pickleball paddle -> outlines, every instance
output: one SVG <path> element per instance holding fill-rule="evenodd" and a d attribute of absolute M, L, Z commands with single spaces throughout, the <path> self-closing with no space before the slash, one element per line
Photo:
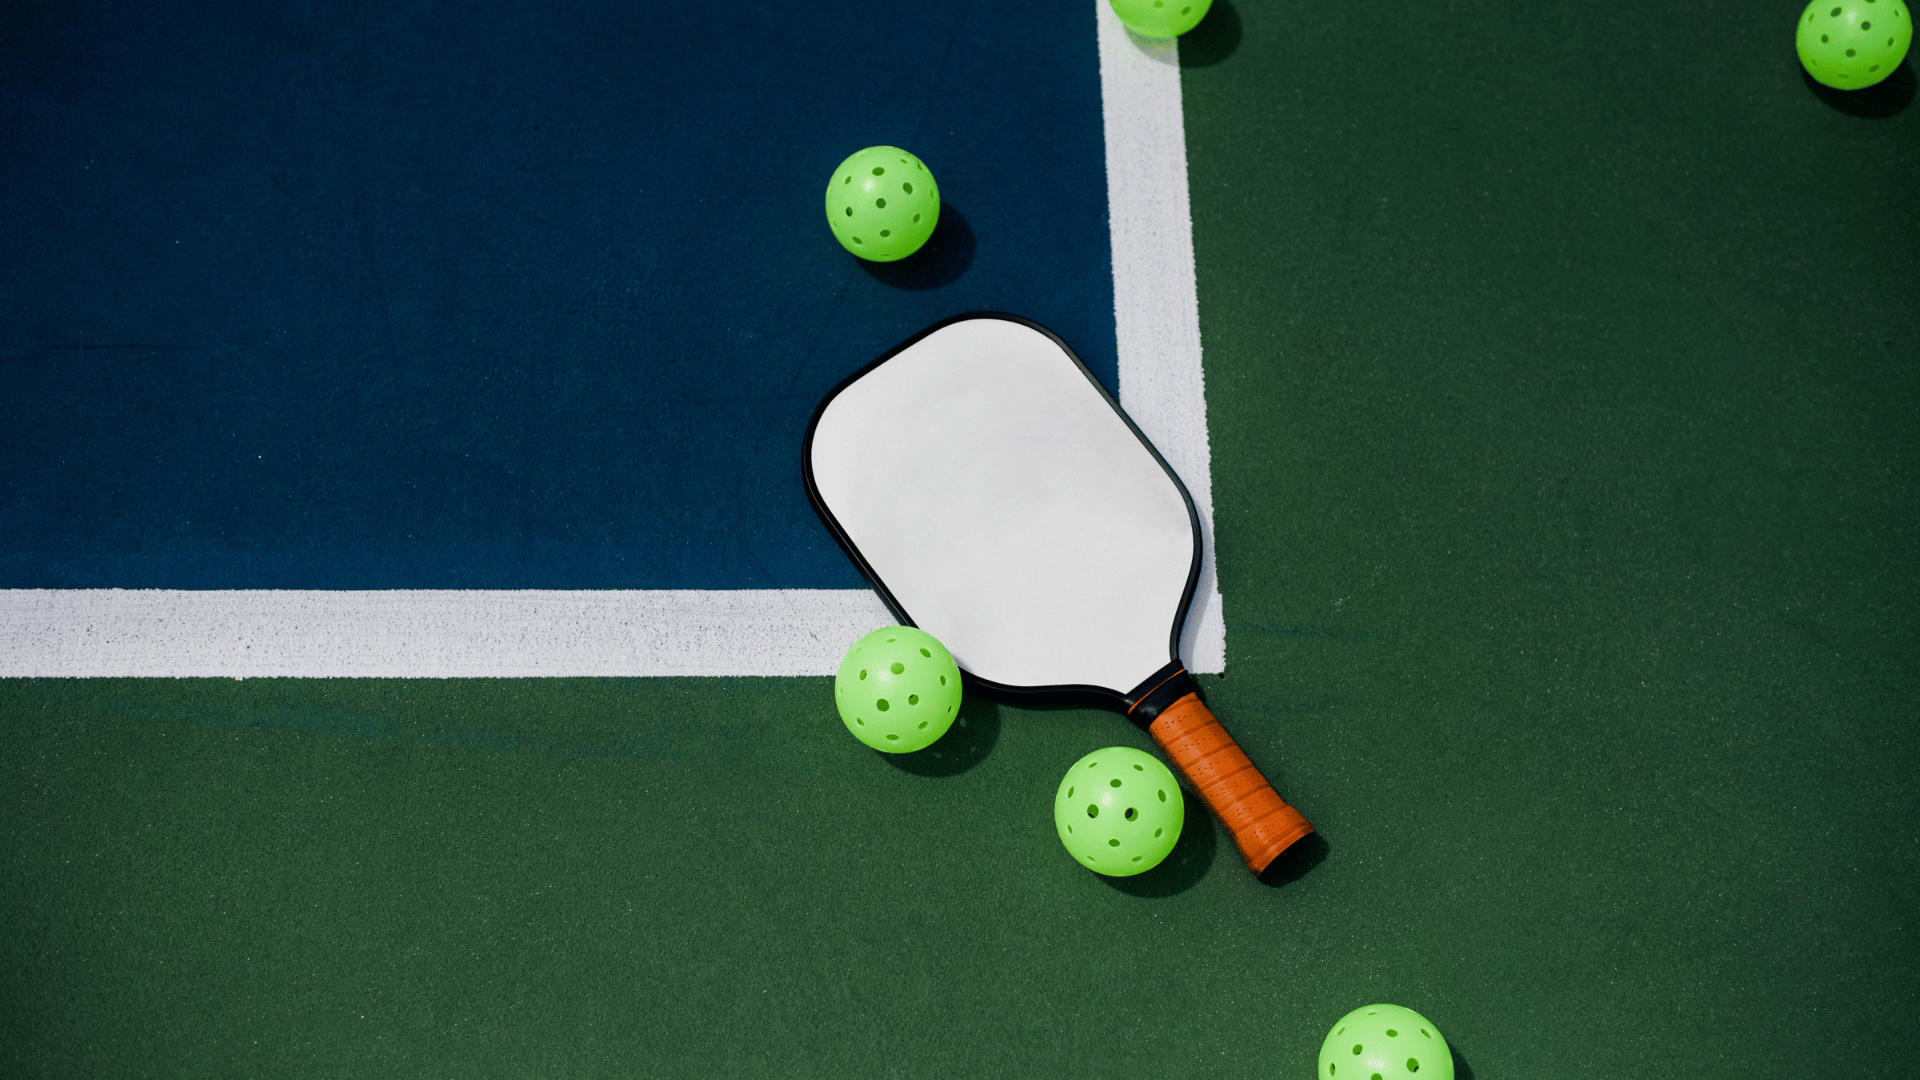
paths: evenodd
<path fill-rule="evenodd" d="M 936 323 L 844 380 L 817 407 L 804 437 L 803 470 L 810 502 L 899 621 L 929 631 L 949 648 L 973 688 L 1007 700 L 1090 702 L 1122 712 L 1148 732 L 1232 834 L 1249 868 L 1256 874 L 1313 827 L 1280 797 L 1205 706 L 1178 655 L 1180 631 L 1200 570 L 1201 534 L 1192 501 L 1178 478 L 1066 344 L 1035 322 L 997 313 L 973 313 Z"/>

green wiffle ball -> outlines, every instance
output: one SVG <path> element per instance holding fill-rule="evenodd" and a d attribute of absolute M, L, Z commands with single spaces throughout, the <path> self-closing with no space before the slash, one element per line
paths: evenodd
<path fill-rule="evenodd" d="M 1451 1052 L 1436 1026 L 1414 1011 L 1398 1005 L 1373 1004 L 1352 1011 L 1335 1024 L 1320 1049 L 1317 1073 L 1318 1080 L 1453 1080 L 1455 1073 Z"/>
<path fill-rule="evenodd" d="M 962 700 L 962 682 L 958 665 L 946 648 L 932 635 L 913 627 L 892 625 L 863 636 L 846 654 L 835 679 L 835 702 L 843 723 L 856 738 L 874 749 L 890 753 L 907 753 L 924 749 L 942 737 L 955 722 Z"/>
<path fill-rule="evenodd" d="M 1152 755 L 1127 747 L 1109 747 L 1086 755 L 1070 768 L 1057 789 L 1054 810 L 1057 833 L 1066 849 L 1081 865 L 1105 876 L 1126 877 L 1142 873 L 1161 863 L 1174 848 L 1184 824 L 1184 799 L 1172 772 Z"/>
<path fill-rule="evenodd" d="M 1192 30 L 1205 17 L 1213 0 L 1108 0 L 1122 23 L 1135 33 L 1145 38 L 1167 38 L 1182 35 Z"/>
<path fill-rule="evenodd" d="M 1824 85 L 1841 90 L 1863 89 L 1880 83 L 1896 70 L 1908 52 L 1913 34 L 1911 14 L 1903 0 L 1813 0 L 1802 12 L 1796 29 L 1796 51 L 1808 75 Z"/>
<path fill-rule="evenodd" d="M 893 262 L 917 252 L 929 240 L 939 219 L 940 199 L 937 181 L 921 160 L 906 151 L 893 146 L 874 146 L 858 151 L 844 160 L 831 176 L 825 194 L 825 211 L 832 233 L 844 248 L 861 259 L 877 262 Z"/>

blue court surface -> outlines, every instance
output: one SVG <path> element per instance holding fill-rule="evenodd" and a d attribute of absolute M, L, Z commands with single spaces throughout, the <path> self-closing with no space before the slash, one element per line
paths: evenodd
<path fill-rule="evenodd" d="M 989 7 L 854 3 L 805 12 L 788 5 L 334 4 L 229 10 L 201 4 L 32 5 L 3 16 L 9 62 L 0 65 L 0 266 L 0 401 L 0 589 L 368 590 L 857 589 L 863 583 L 809 510 L 798 474 L 800 438 L 813 405 L 842 376 L 934 320 L 972 309 L 1014 310 L 1059 332 L 1112 389 L 1117 375 L 1099 61 L 1089 5 L 1022 8 L 1014 34 Z M 906 146 L 936 171 L 947 205 L 930 249 L 892 268 L 859 263 L 835 244 L 822 218 L 823 185 L 843 156 L 872 143 Z"/>

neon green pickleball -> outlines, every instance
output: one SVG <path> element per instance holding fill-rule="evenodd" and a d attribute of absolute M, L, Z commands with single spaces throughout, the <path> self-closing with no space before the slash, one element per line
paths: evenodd
<path fill-rule="evenodd" d="M 956 718 L 963 697 L 959 667 L 947 649 L 930 634 L 912 627 L 894 626 L 877 630 L 861 638 L 844 657 L 835 681 L 835 704 L 848 730 L 864 744 L 888 753 L 907 753 L 926 748 L 947 732 Z"/>
<path fill-rule="evenodd" d="M 1191 30 L 1202 20 L 1209 10 L 1212 0 L 1108 0 L 1123 24 L 1142 37 L 1161 38 L 1180 36 Z"/>
<path fill-rule="evenodd" d="M 1166 858 L 1178 840 L 1184 821 L 1184 799 L 1171 771 L 1152 755 L 1131 748 L 1111 747 L 1083 756 L 1067 773 L 1057 790 L 1054 811 L 1057 831 L 1064 846 L 1081 865 L 1107 876 L 1132 876 L 1153 868 Z"/>
<path fill-rule="evenodd" d="M 1333 1026 L 1320 1051 L 1317 1076 L 1321 1080 L 1453 1080 L 1455 1073 L 1452 1056 L 1438 1029 L 1418 1013 L 1398 1005 L 1376 1004 L 1353 1010 Z"/>
<path fill-rule="evenodd" d="M 1796 49 L 1804 68 L 1817 81 L 1829 87 L 1846 90 L 1866 88 L 1887 79 L 1906 56 L 1913 36 L 1911 16 L 1903 0 L 1814 0 L 1802 11 L 1796 33 Z"/>
<path fill-rule="evenodd" d="M 835 237 L 849 252 L 868 261 L 887 262 L 900 260 L 920 249 L 933 233 L 940 211 L 939 189 L 932 174 L 916 156 L 893 146 L 874 146 L 856 152 L 840 164 L 831 177 L 825 195 L 825 212 Z"/>

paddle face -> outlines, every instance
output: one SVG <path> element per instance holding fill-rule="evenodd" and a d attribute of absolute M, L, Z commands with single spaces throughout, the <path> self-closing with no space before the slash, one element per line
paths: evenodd
<path fill-rule="evenodd" d="M 1064 343 L 1039 326 L 1006 315 L 968 315 L 937 324 L 842 383 L 821 403 L 808 432 L 803 459 L 813 505 L 898 617 L 939 637 L 969 675 L 991 688 L 1013 693 L 1093 695 L 1114 704 L 1176 658 L 1178 634 L 1200 566 L 1199 524 L 1183 486 Z"/>

